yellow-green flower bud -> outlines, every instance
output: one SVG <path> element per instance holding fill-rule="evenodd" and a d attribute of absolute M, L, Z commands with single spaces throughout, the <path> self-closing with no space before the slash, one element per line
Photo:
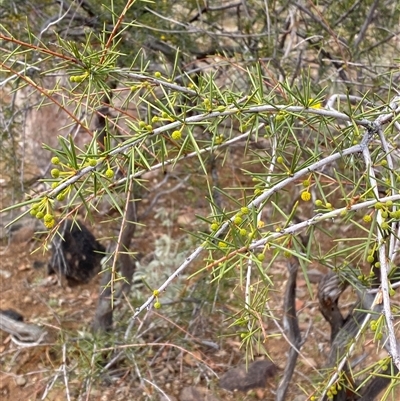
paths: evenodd
<path fill-rule="evenodd" d="M 367 223 L 369 223 L 373 220 L 372 219 L 371 215 L 364 215 L 363 217 L 363 221 Z"/>
<path fill-rule="evenodd" d="M 311 196 L 310 192 L 306 191 L 303 191 L 301 194 L 301 199 L 306 202 L 310 201 L 311 197 Z"/>
<path fill-rule="evenodd" d="M 44 213 L 42 211 L 38 211 L 36 215 L 37 220 L 38 219 L 42 219 L 44 217 Z"/>
<path fill-rule="evenodd" d="M 111 169 L 107 169 L 105 173 L 105 176 L 110 179 L 114 177 L 114 171 Z"/>
<path fill-rule="evenodd" d="M 243 219 L 239 216 L 235 216 L 233 220 L 234 224 L 239 225 L 243 222 Z"/>
<path fill-rule="evenodd" d="M 383 222 L 381 225 L 382 230 L 389 230 L 390 226 L 388 222 Z"/>
<path fill-rule="evenodd" d="M 276 122 L 280 122 L 284 120 L 286 115 L 287 115 L 287 112 L 283 111 L 279 111 L 277 115 L 275 117 Z"/>
<path fill-rule="evenodd" d="M 47 213 L 43 218 L 45 222 L 49 222 L 53 220 L 54 220 L 54 218 L 51 214 Z"/>
<path fill-rule="evenodd" d="M 51 176 L 54 178 L 58 178 L 60 175 L 60 170 L 56 168 L 55 168 L 51 170 Z"/>
<path fill-rule="evenodd" d="M 221 135 L 216 136 L 215 140 L 215 144 L 218 145 L 222 143 L 223 143 L 224 139 L 224 135 L 221 134 Z"/>
<path fill-rule="evenodd" d="M 261 253 L 262 254 L 258 254 L 257 257 L 257 259 L 261 262 L 265 260 L 265 255 Z"/>
<path fill-rule="evenodd" d="M 182 135 L 181 131 L 175 130 L 177 131 L 173 131 L 171 135 L 171 138 L 174 140 L 180 140 L 182 136 Z"/>
<path fill-rule="evenodd" d="M 212 231 L 217 231 L 219 227 L 219 224 L 217 223 L 212 223 L 210 226 L 210 227 Z"/>
<path fill-rule="evenodd" d="M 44 223 L 45 227 L 49 229 L 53 228 L 55 224 L 55 220 L 53 219 L 49 221 L 45 221 Z"/>

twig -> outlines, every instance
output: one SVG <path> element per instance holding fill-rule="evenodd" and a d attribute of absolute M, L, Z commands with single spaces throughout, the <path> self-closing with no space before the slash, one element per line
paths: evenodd
<path fill-rule="evenodd" d="M 113 318 L 113 313 L 114 299 L 119 297 L 126 291 L 130 289 L 132 278 L 134 272 L 135 266 L 128 251 L 129 246 L 135 230 L 137 218 L 135 201 L 133 198 L 133 189 L 134 181 L 130 180 L 128 188 L 124 211 L 116 245 L 116 248 L 112 257 L 112 267 L 102 272 L 103 276 L 101 282 L 102 289 L 100 295 L 93 324 L 93 331 L 102 331 L 111 329 Z M 115 294 L 115 283 L 117 279 L 117 260 L 120 259 L 121 269 L 121 276 L 125 279 L 121 286 L 119 292 Z"/>
<path fill-rule="evenodd" d="M 72 2 L 69 6 L 69 7 L 66 12 L 62 15 L 60 15 L 62 10 L 62 5 L 60 5 L 60 7 L 59 18 L 55 19 L 56 20 L 51 21 L 40 31 L 39 36 L 39 40 L 43 34 L 44 33 L 52 26 L 57 24 L 65 18 L 69 12 L 72 6 Z"/>
<path fill-rule="evenodd" d="M 62 355 L 63 361 L 61 369 L 62 369 L 64 380 L 65 388 L 67 399 L 69 401 L 71 401 L 70 395 L 69 384 L 67 369 L 67 358 L 66 347 L 66 343 L 64 342 L 62 349 Z"/>
<path fill-rule="evenodd" d="M 271 316 L 271 318 L 273 322 L 281 334 L 282 336 L 290 346 L 295 348 L 295 345 L 291 343 L 290 339 L 289 339 L 284 330 L 279 323 L 279 318 L 274 315 L 273 312 L 273 308 L 271 308 L 267 301 L 266 305 L 266 309 L 268 309 L 268 312 Z M 308 358 L 298 349 L 296 349 L 296 353 L 297 352 L 299 356 L 301 356 L 305 364 L 307 365 L 316 373 L 322 378 L 323 374 L 311 364 Z"/>
<path fill-rule="evenodd" d="M 46 400 L 49 392 L 53 387 L 58 378 L 58 377 L 60 374 L 60 370 L 57 370 L 55 375 L 50 383 L 48 383 L 42 396 L 41 401 Z"/>
<path fill-rule="evenodd" d="M 153 208 L 157 202 L 159 198 L 168 194 L 172 193 L 176 191 L 180 188 L 189 180 L 190 176 L 190 174 L 183 179 L 176 185 L 173 187 L 163 191 L 156 191 L 155 190 L 156 194 L 151 201 L 150 204 L 145 211 L 139 216 L 139 220 L 146 218 Z M 168 180 L 168 175 L 164 178 Z"/>
<path fill-rule="evenodd" d="M 143 378 L 143 381 L 146 382 L 152 386 L 158 391 L 165 397 L 167 401 L 171 401 L 171 400 L 165 392 L 158 386 L 154 383 L 150 381 L 147 379 Z"/>
<path fill-rule="evenodd" d="M 384 221 L 381 210 L 377 210 L 377 221 L 378 225 L 376 234 L 377 238 L 380 267 L 381 277 L 381 285 L 385 318 L 389 337 L 390 349 L 389 353 L 392 358 L 395 365 L 400 371 L 400 359 L 398 351 L 393 322 L 393 315 L 391 311 L 391 305 L 389 291 L 389 268 L 387 260 L 386 243 L 382 233 L 383 232 L 382 225 Z M 375 171 L 372 167 L 372 162 L 370 153 L 367 146 L 363 151 L 364 160 L 368 171 L 368 175 L 372 190 L 373 190 L 375 197 L 379 198 L 378 185 L 375 175 Z"/>
<path fill-rule="evenodd" d="M 366 19 L 361 27 L 359 32 L 353 45 L 354 46 L 354 50 L 358 50 L 357 49 L 360 43 L 364 40 L 368 26 L 372 23 L 374 14 L 376 9 L 380 3 L 380 0 L 375 0 L 373 4 L 372 4 Z"/>
<path fill-rule="evenodd" d="M 247 264 L 246 282 L 245 289 L 245 307 L 248 311 L 250 309 L 251 301 L 251 293 L 250 289 L 251 285 L 251 277 L 253 261 L 250 257 Z M 277 147 L 277 136 L 274 134 L 272 142 L 272 157 L 270 165 L 268 170 L 268 174 L 265 187 L 267 188 L 271 182 L 272 178 L 272 174 L 276 163 L 277 153 L 276 151 Z M 260 210 L 257 216 L 257 223 L 261 220 L 262 214 L 262 210 Z M 251 325 L 249 320 L 248 325 L 249 332 L 251 330 Z"/>
<path fill-rule="evenodd" d="M 299 261 L 294 256 L 291 261 L 288 262 L 287 266 L 289 273 L 289 277 L 286 286 L 284 301 L 284 325 L 288 334 L 291 346 L 289 350 L 287 361 L 283 375 L 278 387 L 276 395 L 276 401 L 284 401 L 286 396 L 287 391 L 293 375 L 302 341 L 298 321 L 295 304 L 296 296 L 296 282 L 299 265 Z"/>
<path fill-rule="evenodd" d="M 97 344 L 95 343 L 94 343 L 92 356 L 91 359 L 90 365 L 91 373 L 93 374 L 89 374 L 86 380 L 86 400 L 89 401 L 92 383 L 94 381 L 92 380 L 95 366 L 95 357 L 97 348 Z"/>
<path fill-rule="evenodd" d="M 0 329 L 12 335 L 12 341 L 20 346 L 35 346 L 41 343 L 48 332 L 35 325 L 25 323 L 17 321 L 9 317 L 0 311 Z"/>

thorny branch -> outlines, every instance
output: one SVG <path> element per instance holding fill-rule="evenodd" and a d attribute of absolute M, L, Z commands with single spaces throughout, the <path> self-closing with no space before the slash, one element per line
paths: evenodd
<path fill-rule="evenodd" d="M 296 114 L 304 112 L 305 113 L 335 118 L 344 121 L 350 121 L 361 126 L 368 128 L 371 126 L 371 122 L 365 119 L 361 120 L 354 120 L 346 114 L 338 112 L 322 109 L 310 109 L 298 106 L 273 106 L 266 105 L 246 108 L 234 108 L 221 112 L 216 112 L 206 113 L 187 118 L 184 122 L 176 121 L 153 130 L 151 134 L 147 135 L 147 138 L 152 138 L 164 132 L 178 128 L 184 124 L 187 125 L 219 117 L 230 116 L 239 112 L 245 114 L 275 113 L 281 110 Z M 370 139 L 365 135 L 363 141 L 359 144 L 337 153 L 295 173 L 296 178 L 310 171 L 314 171 L 323 166 L 337 160 L 343 156 L 361 152 Z M 55 197 L 65 189 L 78 181 L 86 175 L 96 170 L 99 166 L 105 162 L 105 157 L 103 160 L 99 160 L 96 166 L 88 166 L 76 171 L 76 174 L 60 184 L 54 190 L 46 191 L 41 195 L 46 195 L 51 198 Z M 108 157 L 126 153 L 130 149 L 139 145 L 143 139 L 138 139 L 134 138 L 126 141 L 115 149 L 108 153 Z M 263 195 L 249 205 L 249 207 L 256 207 L 270 196 L 270 191 L 266 191 Z M 278 191 L 288 183 L 294 181 L 292 177 L 287 180 L 283 181 L 274 188 L 274 192 Z M 382 116 L 380 123 L 383 124 L 389 121 L 393 118 L 393 113 L 389 113 Z M 133 175 L 131 175 L 126 179 L 132 179 Z M 35 198 L 32 202 L 38 201 Z"/>
<path fill-rule="evenodd" d="M 245 304 L 247 309 L 249 309 L 251 304 L 251 293 L 250 289 L 251 285 L 251 278 L 253 263 L 252 259 L 249 259 L 247 269 L 246 279 L 245 294 Z M 269 172 L 268 176 L 266 180 L 266 184 L 265 187 L 268 188 L 272 180 L 272 175 L 275 166 L 277 155 L 276 148 L 277 150 L 277 140 L 276 135 L 272 141 L 272 153 L 273 157 L 272 157 L 268 172 Z M 260 210 L 257 216 L 257 223 L 261 221 L 262 211 Z M 251 328 L 249 322 L 249 331 Z"/>
<path fill-rule="evenodd" d="M 382 224 L 384 220 L 382 216 L 382 212 L 378 209 L 377 220 L 378 225 L 376 234 L 377 238 L 381 276 L 381 286 L 383 297 L 384 314 L 385 314 L 387 328 L 389 337 L 390 349 L 389 353 L 398 370 L 400 370 L 400 359 L 393 323 L 393 315 L 391 311 L 391 307 L 389 291 L 389 270 L 386 247 L 386 242 L 384 238 Z M 367 170 L 370 183 L 376 198 L 379 198 L 378 185 L 372 163 L 370 152 L 367 146 L 363 150 L 363 154 Z M 382 140 L 383 135 L 380 135 Z"/>
<path fill-rule="evenodd" d="M 338 217 L 344 210 L 351 212 L 373 206 L 378 201 L 383 202 L 390 200 L 398 200 L 399 196 L 394 191 L 395 186 L 393 174 L 390 174 L 392 192 L 390 196 L 380 199 L 376 187 L 377 181 L 372 167 L 371 156 L 367 146 L 370 142 L 373 135 L 378 132 L 382 145 L 382 149 L 386 154 L 388 168 L 392 171 L 393 166 L 388 145 L 384 137 L 382 125 L 389 121 L 399 109 L 396 104 L 396 109 L 386 115 L 383 120 L 371 124 L 367 121 L 354 121 L 346 115 L 333 110 L 331 115 L 326 114 L 326 110 L 320 110 L 325 114 L 312 110 L 280 107 L 264 108 L 237 108 L 224 112 L 208 113 L 198 116 L 192 120 L 188 119 L 170 124 L 153 131 L 148 137 L 153 137 L 183 124 L 189 124 L 204 121 L 210 118 L 232 115 L 237 112 L 244 113 L 275 113 L 283 109 L 294 114 L 303 112 L 323 115 L 329 118 L 336 118 L 351 124 L 358 124 L 368 129 L 362 143 L 345 150 L 344 152 L 335 154 L 317 162 L 306 168 L 299 171 L 279 185 L 267 189 L 264 194 L 254 200 L 248 206 L 255 209 L 257 213 L 261 213 L 264 202 L 273 194 L 308 173 L 319 169 L 338 160 L 343 156 L 358 153 L 362 153 L 368 166 L 370 183 L 375 192 L 376 199 L 323 214 L 318 214 L 304 222 L 290 226 L 278 233 L 269 233 L 262 240 L 256 241 L 249 246 L 235 251 L 239 253 L 249 253 L 280 237 L 293 234 L 322 221 Z M 393 356 L 392 350 L 396 339 L 391 338 L 393 325 L 391 321 L 388 293 L 389 284 L 387 278 L 389 266 L 388 260 L 393 261 L 398 247 L 398 240 L 395 235 L 391 235 L 387 253 L 384 241 L 379 242 L 379 256 L 382 269 L 382 286 L 378 291 L 377 297 L 383 295 L 383 310 L 380 305 L 375 305 L 375 301 L 364 303 L 364 308 L 370 310 L 374 308 L 384 311 L 389 335 L 385 334 L 384 342 L 389 352 Z M 287 34 L 282 35 L 284 40 L 288 33 L 300 36 L 301 31 L 297 17 L 301 14 L 301 18 L 307 15 L 321 26 L 335 42 L 341 54 L 343 48 L 349 50 L 346 42 L 342 42 L 332 28 L 337 26 L 356 10 L 361 2 L 357 1 L 337 19 L 334 24 L 330 24 L 321 12 L 314 7 L 308 7 L 302 6 L 302 2 L 290 2 L 297 7 L 296 15 L 291 15 L 290 28 Z M 177 19 L 165 17 L 166 21 L 172 23 L 181 28 L 186 29 L 187 33 L 196 35 L 200 32 L 213 38 L 226 37 L 236 40 L 240 39 L 269 37 L 274 34 L 270 18 L 274 16 L 276 10 L 272 8 L 271 16 L 268 7 L 268 1 L 263 1 L 266 17 L 266 28 L 262 33 L 256 34 L 251 33 L 245 34 L 239 29 L 238 33 L 224 32 L 217 33 L 203 29 L 198 29 L 194 26 L 186 23 L 182 23 Z M 137 74 L 126 75 L 126 71 L 117 71 L 121 76 L 125 75 L 134 80 L 149 82 L 153 86 L 162 86 L 172 91 L 178 91 L 188 96 L 198 97 L 199 95 L 196 91 L 171 83 Z M 375 0 L 366 16 L 364 23 L 359 25 L 358 35 L 354 35 L 356 50 L 363 43 L 372 22 L 375 22 L 375 12 L 380 2 Z M 336 55 L 332 56 L 319 45 L 315 44 L 314 50 L 325 55 L 336 68 L 341 77 L 347 82 L 351 74 L 344 71 L 344 66 L 356 65 L 347 61 L 347 55 L 342 54 L 343 59 L 338 61 Z M 78 2 L 58 1 L 67 10 L 63 15 L 59 15 L 58 20 L 45 24 L 41 34 L 65 17 L 74 3 L 79 5 L 94 20 L 101 19 L 93 11 L 94 9 L 85 1 L 79 0 Z M 119 38 L 119 33 L 127 8 L 134 3 L 129 0 L 122 13 L 116 15 L 116 24 L 106 27 L 107 32 L 111 32 L 103 52 L 103 57 L 111 47 L 114 39 Z M 204 2 L 205 6 L 200 10 L 190 22 L 202 19 L 202 15 L 218 9 L 235 7 L 241 5 L 244 12 L 250 18 L 249 11 L 246 1 L 232 2 L 222 7 L 214 7 L 208 6 L 208 2 Z M 43 193 L 51 196 L 55 196 L 68 186 L 77 182 L 84 176 L 93 172 L 104 162 L 100 159 L 97 166 L 87 169 L 80 169 L 75 177 L 61 185 L 56 190 Z M 248 132 L 217 146 L 211 147 L 186 155 L 185 158 L 194 157 L 211 151 L 229 146 L 235 142 L 248 138 L 252 131 Z M 41 49 L 30 44 L 28 48 L 42 54 L 58 57 L 73 64 L 83 67 L 80 61 L 47 49 Z M 141 144 L 141 138 L 135 138 L 124 143 L 121 148 L 116 151 L 111 156 L 123 153 Z M 132 173 L 126 177 L 114 181 L 109 187 L 113 188 L 143 174 L 146 170 L 142 169 Z M 208 244 L 203 244 L 177 269 L 182 271 L 206 248 Z M 250 304 L 250 294 L 249 289 L 251 277 L 251 258 L 249 258 L 248 273 L 246 284 L 246 304 Z M 150 167 L 151 171 L 176 162 L 176 159 L 171 159 Z M 229 224 L 227 221 L 213 237 L 218 238 L 225 233 Z M 369 47 L 359 50 L 359 53 L 367 52 L 374 47 L 382 44 L 384 40 L 376 43 Z M 287 53 L 301 44 L 294 45 L 294 37 L 286 47 Z M 27 47 L 26 44 L 7 38 L 8 41 L 19 46 Z M 159 30 L 163 32 L 182 33 L 181 29 Z M 164 290 L 176 276 L 175 272 L 168 282 L 163 284 Z M 298 59 L 299 69 L 304 60 L 301 54 Z M 303 42 L 313 44 L 309 37 L 305 36 Z M 381 213 L 378 212 L 378 225 L 382 224 Z M 377 235 L 379 239 L 383 240 L 382 232 L 378 229 Z M 148 8 L 147 11 L 157 15 L 162 18 L 163 16 Z M 138 309 L 130 323 L 133 324 L 134 319 L 142 309 Z M 151 297 L 145 305 L 150 308 L 152 301 Z M 271 173 L 275 163 L 274 158 L 271 163 Z M 399 122 L 394 122 L 395 127 L 399 130 Z M 234 255 L 232 253 L 225 256 L 225 260 Z M 90 26 L 90 22 L 86 20 L 83 25 Z M 18 72 L 15 76 L 20 77 L 24 72 Z M 13 77 L 3 81 L 5 85 Z M 34 86 L 35 90 L 40 90 L 40 86 Z M 264 124 L 258 124 L 258 129 L 262 128 Z M 367 318 L 361 327 L 366 326 Z M 396 230 L 394 222 L 391 229 Z M 395 34 L 390 33 L 387 39 Z M 396 353 L 394 361 L 399 357 Z M 250 46 L 245 46 L 247 51 Z M 41 95 L 47 95 L 43 91 Z M 350 100 L 351 96 L 344 100 Z M 260 120 L 264 117 L 260 114 Z M 396 229 L 400 232 L 400 226 Z M 372 291 L 366 291 L 372 295 Z M 358 334 L 363 333 L 360 329 Z M 398 285 L 394 284 L 393 289 Z M 361 299 L 365 298 L 360 294 Z M 320 37 L 315 34 L 315 38 Z M 49 101 L 53 101 L 51 96 Z M 81 123 L 76 121 L 77 125 Z"/>
<path fill-rule="evenodd" d="M 132 278 L 135 268 L 135 263 L 129 253 L 129 247 L 136 228 L 137 218 L 136 206 L 134 196 L 134 182 L 132 179 L 129 184 L 125 206 L 116 246 L 116 250 L 113 253 L 112 263 L 111 268 L 107 271 L 104 270 L 101 285 L 102 286 L 95 318 L 93 324 L 94 331 L 107 330 L 111 329 L 112 325 L 114 300 L 130 289 Z M 117 280 L 117 260 L 119 260 L 121 265 L 121 275 L 124 280 L 117 295 L 114 287 Z"/>
<path fill-rule="evenodd" d="M 309 172 L 317 170 L 323 166 L 331 163 L 347 155 L 363 152 L 372 139 L 375 133 L 379 131 L 380 127 L 392 119 L 395 113 L 387 113 L 379 116 L 373 124 L 364 120 L 362 125 L 367 128 L 361 143 L 327 157 L 326 158 L 298 171 L 288 178 L 282 181 L 266 191 L 261 195 L 247 205 L 250 208 L 257 208 L 274 193 L 288 185 L 290 183 L 297 180 Z M 235 251 L 235 254 L 239 252 L 246 253 L 262 247 L 274 239 L 279 238 L 285 235 L 294 233 L 308 226 L 316 224 L 321 221 L 339 216 L 341 212 L 358 210 L 375 204 L 378 200 L 382 202 L 400 199 L 400 195 L 396 195 L 380 199 L 374 200 L 361 203 L 348 207 L 339 209 L 323 214 L 318 214 L 304 222 L 296 224 L 282 230 L 278 233 L 269 234 L 264 238 L 253 243 L 248 247 Z M 164 291 L 174 279 L 182 273 L 207 247 L 207 242 L 197 248 L 158 289 L 159 292 Z M 151 295 L 146 302 L 136 309 L 124 337 L 128 337 L 136 318 L 143 310 L 151 307 L 155 297 Z M 214 235 L 215 238 L 219 238 L 225 231 L 230 224 L 226 221 Z M 290 107 L 285 110 L 294 111 Z M 219 260 L 214 263 L 219 263 Z M 231 255 L 227 255 L 227 258 Z"/>

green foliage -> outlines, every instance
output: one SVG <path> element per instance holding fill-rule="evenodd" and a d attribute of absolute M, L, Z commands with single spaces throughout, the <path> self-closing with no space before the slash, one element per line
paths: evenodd
<path fill-rule="evenodd" d="M 305 274 L 311 262 L 325 266 L 341 275 L 357 291 L 375 289 L 377 267 L 382 273 L 383 304 L 390 309 L 394 289 L 388 282 L 396 273 L 396 246 L 400 204 L 397 146 L 399 98 L 392 99 L 396 89 L 388 70 L 371 62 L 392 48 L 391 33 L 381 28 L 398 20 L 399 8 L 373 3 L 376 17 L 366 33 L 360 28 L 367 19 L 369 2 L 362 8 L 349 8 L 348 1 L 320 2 L 307 12 L 299 6 L 298 11 L 279 14 L 283 7 L 277 3 L 268 11 L 263 2 L 247 2 L 255 7 L 242 15 L 239 35 L 221 33 L 217 28 L 224 16 L 234 21 L 231 14 L 204 12 L 201 17 L 197 15 L 197 1 L 171 6 L 166 0 L 158 3 L 114 1 L 107 5 L 88 0 L 83 7 L 73 6 L 81 17 L 71 21 L 75 24 L 82 18 L 86 29 L 79 35 L 63 34 L 64 22 L 49 44 L 36 27 L 14 30 L 9 23 L 4 23 L 1 32 L 7 51 L 1 62 L 3 72 L 10 80 L 10 91 L 33 91 L 43 98 L 37 105 L 52 104 L 68 115 L 70 127 L 78 127 L 85 140 L 80 144 L 71 134 L 59 135 L 57 146 L 46 145 L 52 165 L 44 179 L 45 190 L 5 210 L 30 205 L 30 215 L 43 220 L 51 239 L 63 219 L 80 210 L 91 216 L 103 201 L 118 211 L 122 221 L 127 212 L 121 199 L 128 191 L 129 183 L 144 190 L 149 185 L 141 178 L 147 173 L 170 167 L 175 172 L 196 177 L 196 187 L 207 200 L 207 212 L 198 218 L 208 227 L 192 234 L 197 247 L 184 261 L 175 251 L 165 281 L 157 284 L 152 276 L 149 285 L 149 298 L 136 309 L 133 318 L 152 305 L 161 313 L 164 309 L 163 290 L 169 290 L 172 279 L 183 273 L 195 279 L 206 276 L 214 287 L 229 285 L 233 297 L 221 300 L 239 304 L 240 311 L 228 317 L 235 336 L 240 336 L 245 353 L 249 358 L 267 349 L 263 321 L 278 321 L 279 316 L 268 307 L 276 284 L 273 267 L 295 257 Z M 340 386 L 350 385 L 341 369 L 328 371 L 307 395 L 333 397 Z M 378 349 L 387 338 L 394 325 L 382 314 L 369 325 L 363 323 L 354 341 L 359 341 L 371 329 Z M 241 173 L 236 185 L 219 185 L 213 174 L 220 178 L 233 153 Z M 298 19 L 297 44 L 285 45 L 289 39 L 273 26 L 282 26 L 285 17 Z M 22 28 L 21 4 L 15 2 L 16 7 L 5 9 L 4 14 Z M 209 54 L 212 66 L 186 67 Z M 301 246 L 298 235 L 306 227 L 310 245 Z M 368 368 L 388 370 L 390 363 L 386 359 Z M 41 9 L 54 14 L 55 5 L 40 1 Z M 54 74 L 59 78 L 52 88 L 45 79 Z M 306 56 L 295 48 L 308 41 Z M 195 30 L 196 36 L 188 33 L 188 15 Z M 362 74 L 359 81 L 351 81 L 351 72 Z M 89 23 L 86 19 L 95 10 L 98 15 Z M 341 77 L 329 86 L 328 76 Z M 298 58 L 297 68 L 288 68 Z M 189 267 L 204 256 L 189 273 Z M 159 224 L 172 230 L 173 224 Z M 40 70 L 28 75 L 28 69 Z M 390 315 L 399 318 L 397 310 Z M 216 290 L 216 298 L 224 296 Z M 298 222 L 299 215 L 306 223 Z"/>

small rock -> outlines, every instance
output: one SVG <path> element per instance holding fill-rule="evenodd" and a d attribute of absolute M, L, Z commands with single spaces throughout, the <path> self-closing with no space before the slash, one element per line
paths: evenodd
<path fill-rule="evenodd" d="M 103 394 L 102 393 L 99 389 L 92 388 L 90 392 L 90 395 L 93 397 L 99 397 Z"/>
<path fill-rule="evenodd" d="M 10 245 L 14 246 L 16 245 L 25 244 L 33 238 L 35 231 L 41 229 L 41 222 L 35 219 L 29 217 L 22 219 L 10 226 L 8 230 L 8 234 L 10 239 Z"/>
<path fill-rule="evenodd" d="M 310 283 L 317 284 L 319 283 L 321 279 L 324 275 L 323 273 L 316 269 L 309 269 L 311 270 L 307 270 L 307 276 Z"/>
<path fill-rule="evenodd" d="M 303 395 L 297 395 L 297 397 L 296 395 L 294 399 L 293 397 L 293 401 L 306 401 L 308 399 L 307 396 Z"/>
<path fill-rule="evenodd" d="M 315 359 L 310 357 L 308 358 L 306 358 L 302 359 L 302 363 L 306 366 L 307 369 L 315 369 L 319 366 L 318 365 Z"/>
<path fill-rule="evenodd" d="M 18 227 L 18 229 L 17 230 L 10 233 L 10 244 L 13 245 L 25 244 L 33 238 L 35 228 L 32 224 L 32 226 L 24 227 Z"/>
<path fill-rule="evenodd" d="M 185 213 L 187 214 L 182 214 L 177 217 L 177 222 L 178 226 L 183 227 L 189 226 L 192 225 L 195 219 L 194 218 L 194 213 Z"/>
<path fill-rule="evenodd" d="M 178 401 L 176 397 L 167 394 L 167 396 L 161 395 L 160 396 L 159 401 Z"/>
<path fill-rule="evenodd" d="M 164 367 L 161 371 L 157 373 L 158 378 L 159 377 L 166 376 L 169 374 L 169 370 L 168 367 Z"/>
<path fill-rule="evenodd" d="M 38 269 L 42 268 L 45 264 L 43 261 L 35 260 L 33 263 L 33 267 L 34 269 Z"/>
<path fill-rule="evenodd" d="M 296 310 L 298 311 L 303 308 L 305 303 L 304 301 L 300 299 L 296 299 L 295 304 Z"/>
<path fill-rule="evenodd" d="M 31 266 L 28 264 L 21 264 L 18 266 L 18 270 L 21 271 L 25 271 L 31 269 Z"/>
<path fill-rule="evenodd" d="M 246 392 L 252 389 L 259 388 L 265 388 L 267 383 L 267 379 L 273 377 L 277 371 L 277 367 L 272 362 L 264 360 L 261 360 L 250 363 L 247 368 L 246 365 L 242 365 L 227 372 L 222 376 L 219 383 L 220 387 L 230 391 L 238 390 L 241 391 Z"/>
<path fill-rule="evenodd" d="M 3 278 L 7 279 L 11 277 L 11 272 L 1 269 L 0 270 L 0 276 L 5 277 Z"/>
<path fill-rule="evenodd" d="M 179 401 L 220 401 L 206 388 L 200 387 L 196 387 L 190 386 L 192 387 L 187 387 L 183 388 L 181 392 L 179 397 Z"/>
<path fill-rule="evenodd" d="M 15 380 L 16 384 L 21 387 L 26 385 L 25 384 L 27 383 L 27 379 L 25 377 L 21 376 L 17 376 Z"/>

